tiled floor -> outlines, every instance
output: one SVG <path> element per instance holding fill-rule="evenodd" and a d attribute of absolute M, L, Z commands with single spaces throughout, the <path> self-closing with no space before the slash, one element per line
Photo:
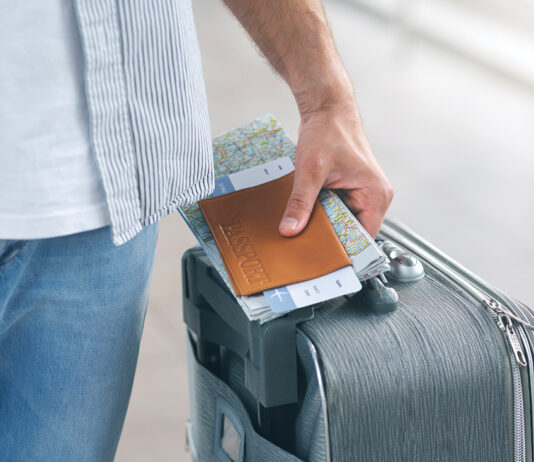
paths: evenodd
<path fill-rule="evenodd" d="M 534 94 L 447 53 L 414 41 L 391 26 L 359 14 L 342 3 L 328 3 L 328 11 L 338 44 L 356 88 L 368 134 L 375 152 L 397 191 L 391 213 L 483 277 L 534 306 L 534 293 L 531 282 L 534 245 L 532 237 L 534 186 Z M 176 213 L 161 222 L 152 292 L 133 393 L 117 457 L 120 462 L 189 460 L 184 448 L 184 427 L 188 413 L 183 326 L 180 311 L 180 255 L 195 242 Z M 270 111 L 279 119 L 295 140 L 299 120 L 292 98 L 284 83 L 272 73 L 236 23 L 218 2 L 194 2 L 205 70 L 213 133 L 218 134 Z"/>

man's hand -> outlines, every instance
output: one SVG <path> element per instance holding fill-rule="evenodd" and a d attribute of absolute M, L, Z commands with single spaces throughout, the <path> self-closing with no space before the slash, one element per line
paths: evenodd
<path fill-rule="evenodd" d="M 280 233 L 285 236 L 294 236 L 305 228 L 321 187 L 335 189 L 368 232 L 375 237 L 379 230 L 385 214 L 393 198 L 393 190 L 372 154 L 354 105 L 350 103 L 345 107 L 334 107 L 327 110 L 321 110 L 302 116 L 297 147 L 294 186 L 283 218 L 280 224 Z"/>
<path fill-rule="evenodd" d="M 318 194 L 322 186 L 335 189 L 371 235 L 375 237 L 393 197 L 393 190 L 373 156 L 363 130 L 354 99 L 352 85 L 337 53 L 324 11 L 320 0 L 223 0 L 246 29 L 275 70 L 283 77 L 293 92 L 301 115 L 301 122 L 297 147 L 294 188 L 285 213 L 280 225 L 280 233 L 286 236 L 293 236 L 304 230 Z"/>

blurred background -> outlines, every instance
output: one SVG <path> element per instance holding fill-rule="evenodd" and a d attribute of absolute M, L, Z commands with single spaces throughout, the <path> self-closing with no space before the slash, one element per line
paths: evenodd
<path fill-rule="evenodd" d="M 326 0 L 325 5 L 337 45 L 352 79 L 366 130 L 375 154 L 397 192 L 389 214 L 403 222 L 480 276 L 534 307 L 534 233 L 534 0 Z M 161 221 L 151 296 L 132 397 L 116 461 L 189 461 L 185 448 L 185 425 L 188 415 L 188 401 L 184 327 L 181 319 L 180 256 L 196 242 L 177 213 Z M 241 28 L 219 1 L 193 1 L 204 67 L 213 134 L 219 134 L 267 113 L 273 114 L 296 142 L 299 119 L 293 99 L 284 82 L 270 70 Z"/>

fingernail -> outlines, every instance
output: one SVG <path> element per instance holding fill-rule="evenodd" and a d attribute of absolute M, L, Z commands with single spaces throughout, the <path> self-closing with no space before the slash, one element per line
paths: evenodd
<path fill-rule="evenodd" d="M 295 230 L 297 228 L 298 220 L 292 217 L 286 217 L 282 219 L 281 226 L 291 231 Z"/>

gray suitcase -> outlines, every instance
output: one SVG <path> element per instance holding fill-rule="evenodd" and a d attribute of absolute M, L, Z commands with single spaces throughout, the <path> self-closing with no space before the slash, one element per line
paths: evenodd
<path fill-rule="evenodd" d="M 263 325 L 248 321 L 200 249 L 189 250 L 183 257 L 184 319 L 188 326 L 188 355 L 191 417 L 187 427 L 187 441 L 194 461 L 307 461 L 311 462 L 438 461 L 504 461 L 523 462 L 532 460 L 531 381 L 534 318 L 529 308 L 487 284 L 400 224 L 386 220 L 378 238 L 401 248 L 423 263 L 426 276 L 415 282 L 388 281 L 399 297 L 398 310 L 383 314 L 362 295 L 336 299 L 316 307 L 302 309 Z"/>

